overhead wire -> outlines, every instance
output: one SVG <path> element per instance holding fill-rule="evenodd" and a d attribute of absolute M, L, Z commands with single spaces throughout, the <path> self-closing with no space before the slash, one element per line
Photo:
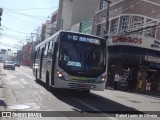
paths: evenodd
<path fill-rule="evenodd" d="M 3 36 L 11 39 L 17 40 L 16 41 L 24 39 L 22 38 L 21 38 L 7 34 L 3 33 L 4 34 L 0 34 Z"/>
<path fill-rule="evenodd" d="M 38 25 L 27 21 L 17 17 L 10 15 L 7 13 L 8 14 L 4 13 L 6 15 L 12 18 L 13 19 L 15 19 L 26 23 L 38 26 Z"/>
<path fill-rule="evenodd" d="M 0 42 L 1 47 L 2 46 L 5 46 L 15 48 L 20 48 L 18 47 L 20 46 L 16 47 L 11 44 L 8 44 Z"/>
<path fill-rule="evenodd" d="M 38 16 L 27 14 L 22 13 L 15 11 L 6 11 L 14 14 L 16 14 L 21 15 L 33 18 L 49 18 L 49 16 L 47 17 L 42 16 Z"/>
<path fill-rule="evenodd" d="M 50 8 L 30 8 L 18 9 L 5 8 L 2 9 L 13 10 L 35 10 L 44 9 L 48 9 L 59 8 L 57 7 L 52 7 Z"/>
<path fill-rule="evenodd" d="M 11 28 L 7 27 L 3 25 L 2 26 L 2 30 L 3 28 L 3 27 L 7 30 L 20 34 L 25 34 L 26 35 L 30 33 L 27 33 L 21 32 Z"/>

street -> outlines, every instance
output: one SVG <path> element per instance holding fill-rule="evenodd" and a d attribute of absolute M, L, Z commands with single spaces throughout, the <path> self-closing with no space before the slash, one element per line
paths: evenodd
<path fill-rule="evenodd" d="M 91 91 L 91 93 L 87 95 L 82 94 L 80 91 L 68 90 L 53 89 L 50 91 L 47 90 L 42 82 L 36 82 L 34 77 L 32 74 L 32 69 L 28 67 L 23 66 L 19 67 L 16 67 L 16 70 L 3 70 L 2 65 L 0 63 L 1 75 L 0 83 L 3 85 L 0 89 L 0 110 L 9 111 L 50 111 L 55 112 L 55 116 L 57 111 L 59 111 L 57 117 L 52 116 L 56 119 L 62 119 L 66 120 L 73 119 L 84 119 L 91 120 L 89 119 L 102 120 L 100 119 L 115 120 L 133 119 L 138 119 L 134 115 L 129 118 L 125 117 L 118 117 L 114 118 L 108 113 L 91 113 L 91 116 L 84 116 L 82 115 L 88 111 L 95 112 L 101 111 L 110 112 L 112 111 L 116 116 L 115 112 L 120 113 L 120 111 L 129 111 L 134 112 L 139 114 L 142 113 L 148 113 L 148 116 L 140 118 L 139 119 L 149 120 L 160 120 L 156 117 L 156 113 L 158 116 L 160 109 L 160 96 L 152 96 L 140 94 L 123 92 L 121 91 L 108 90 L 102 91 Z M 15 120 L 28 119 L 26 118 L 18 117 L 14 117 Z M 4 120 L 13 120 L 13 118 L 5 117 Z M 40 119 L 44 119 L 54 119 L 49 117 L 48 116 Z M 68 111 L 69 116 L 64 113 Z M 34 119 L 39 119 L 41 118 L 32 118 Z M 2 95 L 3 92 L 3 97 Z M 72 113 L 73 110 L 73 115 Z"/>

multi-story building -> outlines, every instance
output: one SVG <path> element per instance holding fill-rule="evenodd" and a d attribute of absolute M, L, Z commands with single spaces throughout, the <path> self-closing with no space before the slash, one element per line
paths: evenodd
<path fill-rule="evenodd" d="M 59 5 L 57 20 L 57 30 L 63 29 L 64 30 L 72 30 L 78 32 L 79 32 L 80 26 L 80 22 L 84 21 L 93 17 L 94 16 L 95 8 L 98 2 L 98 0 L 60 0 Z"/>
<path fill-rule="evenodd" d="M 52 21 L 48 20 L 43 24 L 42 25 L 41 38 L 41 42 L 50 37 L 51 35 L 51 22 Z"/>
<path fill-rule="evenodd" d="M 140 86 L 144 91 L 145 87 L 146 79 L 152 83 L 151 90 L 156 92 L 158 87 L 158 81 L 160 85 L 160 69 L 159 71 L 160 65 L 160 29 L 157 25 L 159 24 L 160 12 L 159 13 L 160 4 L 160 0 L 112 0 L 110 5 L 109 16 L 108 36 L 109 36 L 107 42 L 109 54 L 109 62 L 108 66 L 109 70 L 108 81 L 113 81 L 116 72 L 120 74 L 121 76 L 126 77 L 130 74 L 131 78 L 129 82 L 129 89 L 137 89 L 137 83 L 139 83 L 138 79 L 142 79 L 142 86 Z M 99 4 L 98 4 L 94 19 L 94 26 L 93 34 L 100 36 L 104 36 L 104 30 L 106 30 L 106 19 L 107 13 L 106 15 L 107 5 L 106 0 L 99 0 Z"/>
<path fill-rule="evenodd" d="M 27 44 L 22 47 L 22 64 L 28 66 L 30 66 L 30 62 L 32 61 L 30 59 L 31 55 L 30 57 L 31 53 L 30 55 L 31 51 L 32 44 L 33 43 L 29 42 Z"/>
<path fill-rule="evenodd" d="M 56 11 L 52 13 L 51 22 L 51 35 L 52 35 L 57 32 L 56 26 L 57 22 L 57 18 L 58 10 L 56 10 Z"/>

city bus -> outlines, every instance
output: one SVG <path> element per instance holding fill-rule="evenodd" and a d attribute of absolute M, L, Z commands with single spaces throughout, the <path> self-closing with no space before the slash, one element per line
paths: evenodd
<path fill-rule="evenodd" d="M 73 89 L 77 89 L 81 91 L 88 93 L 92 90 L 99 90 L 101 91 L 105 89 L 105 85 L 107 76 L 107 57 L 106 40 L 103 38 L 92 35 L 75 32 L 61 30 L 53 35 L 49 38 L 45 40 L 41 43 L 36 46 L 35 47 L 34 59 L 33 66 L 33 72 L 36 80 L 40 80 L 44 82 L 49 89 L 51 86 L 55 88 Z"/>

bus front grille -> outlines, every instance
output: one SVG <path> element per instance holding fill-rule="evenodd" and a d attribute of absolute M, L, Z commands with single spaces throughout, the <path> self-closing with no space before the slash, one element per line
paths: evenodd
<path fill-rule="evenodd" d="M 72 89 L 95 89 L 97 87 L 94 85 L 88 84 L 74 83 L 69 83 L 69 87 Z"/>

